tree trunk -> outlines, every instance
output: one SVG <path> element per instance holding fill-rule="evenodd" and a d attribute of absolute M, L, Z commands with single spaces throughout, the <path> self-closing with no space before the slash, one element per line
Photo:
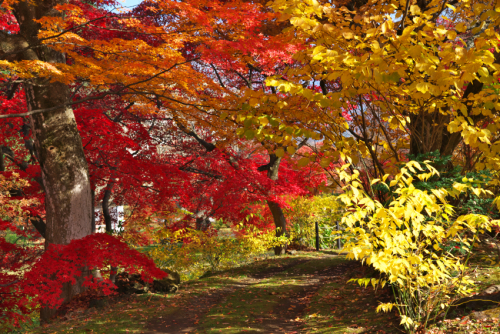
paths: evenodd
<path fill-rule="evenodd" d="M 1 172 L 5 171 L 5 167 L 3 151 L 2 146 L 0 146 L 0 172 Z"/>
<path fill-rule="evenodd" d="M 96 233 L 95 204 L 95 190 L 91 188 L 92 211 L 92 221 L 91 228 L 92 234 Z M 93 271 L 92 269 L 92 274 L 95 280 L 100 281 L 104 280 L 103 279 L 101 273 L 99 269 L 94 269 Z"/>
<path fill-rule="evenodd" d="M 202 231 L 206 231 L 210 226 L 210 222 L 208 218 L 203 216 L 201 217 L 197 217 L 195 222 L 195 226 L 196 230 Z"/>
<path fill-rule="evenodd" d="M 106 233 L 110 234 L 110 236 L 113 232 L 112 225 L 112 218 L 109 209 L 109 201 L 111 197 L 112 191 L 113 185 L 114 187 L 114 182 L 110 180 L 105 190 L 102 203 L 103 215 L 105 222 Z M 110 277 L 111 283 L 115 283 L 118 268 L 116 267 L 111 266 Z"/>
<path fill-rule="evenodd" d="M 418 114 L 411 114 L 410 117 L 411 122 L 410 125 L 411 130 L 410 143 L 410 154 L 414 155 L 432 152 L 436 151 L 440 151 L 442 146 L 446 146 L 443 142 L 445 139 L 446 127 L 450 117 L 449 115 L 444 115 L 437 111 L 430 113 L 426 111 L 422 111 Z"/>
<path fill-rule="evenodd" d="M 281 207 L 278 203 L 268 200 L 267 203 L 270 210 L 273 216 L 276 232 L 276 237 L 286 236 L 287 231 L 286 230 L 287 222 Z M 264 167 L 260 170 L 267 170 L 267 174 L 268 178 L 274 181 L 278 180 L 279 165 L 282 159 L 274 154 L 270 154 L 270 162 L 265 166 L 261 166 Z M 276 255 L 284 255 L 286 252 L 286 245 L 281 246 L 275 246 L 274 251 Z"/>
<path fill-rule="evenodd" d="M 114 185 L 113 181 L 109 181 L 108 185 L 106 187 L 103 198 L 102 205 L 103 215 L 105 223 L 105 227 L 106 231 L 109 235 L 113 233 L 112 224 L 112 218 L 109 209 L 109 201 L 112 193 L 112 189 Z"/>
<path fill-rule="evenodd" d="M 411 114 L 410 117 L 411 122 L 410 125 L 411 134 L 410 139 L 410 154 L 414 155 L 438 151 L 441 156 L 448 156 L 452 155 L 457 146 L 461 143 L 462 139 L 461 132 L 449 133 L 447 126 L 451 118 L 450 115 L 445 115 L 437 111 L 430 113 L 422 111 L 418 114 Z M 478 94 L 483 88 L 484 84 L 477 80 L 473 80 L 467 87 L 462 98 L 465 102 L 471 95 Z M 467 113 L 475 124 L 483 118 L 483 115 L 472 115 L 473 104 L 469 102 L 467 105 Z M 495 59 L 500 60 L 500 53 L 495 53 Z"/>
<path fill-rule="evenodd" d="M 280 237 L 286 234 L 286 219 L 283 213 L 282 209 L 278 203 L 271 201 L 267 201 L 268 206 L 271 211 L 275 225 L 276 231 L 276 237 Z M 276 255 L 284 255 L 286 252 L 286 245 L 281 246 L 275 246 L 274 251 Z"/>
<path fill-rule="evenodd" d="M 53 244 L 67 244 L 72 240 L 88 236 L 92 231 L 92 204 L 88 168 L 72 108 L 66 105 L 70 99 L 70 90 L 65 84 L 53 81 L 51 77 L 36 77 L 30 81 L 25 81 L 23 85 L 26 95 L 28 110 L 49 109 L 42 113 L 38 113 L 30 115 L 30 124 L 34 140 L 34 146 L 41 168 L 43 185 L 45 192 L 46 219 L 45 242 L 46 248 Z M 0 54 L 5 61 L 41 61 L 49 64 L 66 63 L 65 55 L 42 45 L 38 38 L 41 25 L 36 21 L 44 17 L 62 15 L 54 9 L 54 5 L 67 4 L 67 0 L 46 0 L 37 2 L 25 1 L 15 2 L 12 6 L 14 14 L 19 24 L 20 30 L 19 34 L 9 34 L 0 30 Z M 83 278 L 88 273 L 84 270 L 82 276 L 77 278 L 77 284 L 64 284 L 61 296 L 65 302 L 82 291 Z M 41 307 L 41 322 L 47 322 L 55 313 L 55 308 Z"/>
<path fill-rule="evenodd" d="M 91 191 L 87 165 L 80 137 L 72 110 L 66 106 L 51 111 L 31 116 L 31 121 L 36 150 L 39 156 L 45 193 L 46 221 L 45 244 L 46 249 L 52 244 L 67 244 L 72 240 L 82 238 L 92 233 L 92 212 Z M 47 83 L 43 85 L 26 87 L 27 98 L 29 109 L 42 109 L 60 105 L 66 103 L 68 96 L 68 90 L 65 85 L 58 83 Z M 83 291 L 82 285 L 84 276 L 88 273 L 84 272 L 75 285 L 65 284 L 62 293 L 63 300 L 68 301 L 75 295 Z M 46 323 L 55 313 L 55 309 L 46 307 L 41 309 L 41 320 Z"/>
<path fill-rule="evenodd" d="M 92 234 L 96 233 L 96 229 L 95 204 L 95 190 L 93 189 L 91 189 L 91 193 L 92 209 L 92 213 L 91 228 L 91 232 Z"/>

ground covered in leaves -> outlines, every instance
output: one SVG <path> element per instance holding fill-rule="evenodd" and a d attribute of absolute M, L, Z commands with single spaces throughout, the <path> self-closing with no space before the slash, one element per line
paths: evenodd
<path fill-rule="evenodd" d="M 199 279 L 183 283 L 177 293 L 164 295 L 150 293 L 141 295 L 127 296 L 112 300 L 95 308 L 79 308 L 68 313 L 50 325 L 30 330 L 30 333 L 140 333 L 146 334 L 203 333 L 210 334 L 263 333 L 402 333 L 403 329 L 399 325 L 399 319 L 396 313 L 376 313 L 375 308 L 381 302 L 387 302 L 391 298 L 388 290 L 381 289 L 374 291 L 371 287 L 365 288 L 353 283 L 348 283 L 349 279 L 371 276 L 368 268 L 330 252 L 299 252 L 293 256 L 275 257 L 257 260 L 250 264 L 223 272 L 208 274 Z M 463 314 L 455 314 L 452 319 L 434 325 L 431 333 L 500 333 L 497 320 L 471 320 Z M 491 277 L 495 278 L 497 273 L 490 268 Z M 482 272 L 478 270 L 478 278 L 482 278 Z M 483 284 L 497 283 L 492 280 Z"/>

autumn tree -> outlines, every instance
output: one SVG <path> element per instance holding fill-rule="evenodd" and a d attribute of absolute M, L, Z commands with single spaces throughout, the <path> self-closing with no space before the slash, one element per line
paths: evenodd
<path fill-rule="evenodd" d="M 261 10 L 260 14 L 239 22 L 247 32 L 244 39 L 239 38 L 236 31 L 228 24 L 221 25 L 214 33 L 215 38 L 220 41 L 215 48 L 211 43 L 202 43 L 192 46 L 191 51 L 201 55 L 206 55 L 195 61 L 197 70 L 213 78 L 214 82 L 230 92 L 238 102 L 246 90 L 258 93 L 276 93 L 274 88 L 266 86 L 265 81 L 269 76 L 279 74 L 289 65 L 294 62 L 292 55 L 302 47 L 291 32 L 282 31 L 289 24 L 279 20 L 279 14 L 266 5 L 266 1 L 245 1 L 246 3 L 258 5 Z M 260 145 L 262 152 L 266 151 L 267 159 L 258 169 L 267 173 L 267 179 L 278 183 L 280 172 L 280 166 L 286 150 L 292 153 L 304 146 L 307 142 L 307 138 L 300 138 L 296 140 L 285 142 L 272 141 L 253 131 L 244 131 L 241 125 L 250 121 L 244 117 L 238 117 L 239 108 L 232 110 L 221 110 L 216 115 L 226 121 L 226 127 L 236 130 L 238 136 L 254 141 Z M 268 207 L 273 217 L 277 237 L 284 236 L 287 232 L 287 222 L 281 203 L 271 200 L 267 200 Z M 258 120 L 254 120 L 255 124 L 265 125 L 271 121 L 264 116 Z M 281 255 L 285 253 L 286 247 L 276 246 L 275 255 Z M 228 14 L 224 22 L 230 23 L 234 18 Z"/>
<path fill-rule="evenodd" d="M 372 172 L 372 178 L 379 178 L 387 171 L 396 171 L 398 163 L 407 159 L 408 154 L 414 155 L 438 151 L 441 156 L 453 155 L 457 163 L 471 167 L 496 169 L 496 118 L 495 114 L 498 56 L 496 38 L 497 32 L 492 24 L 496 18 L 484 3 L 433 1 L 381 3 L 349 2 L 326 3 L 314 1 L 275 1 L 272 7 L 282 13 L 282 19 L 289 21 L 297 37 L 303 41 L 304 49 L 294 55 L 295 64 L 284 70 L 282 75 L 267 79 L 267 84 L 276 88 L 277 93 L 260 95 L 249 90 L 246 100 L 250 107 L 245 117 L 254 118 L 264 114 L 273 115 L 289 126 L 298 126 L 304 130 L 310 130 L 322 137 L 325 165 L 329 161 L 348 160 L 361 167 L 365 164 Z M 474 162 L 469 159 L 467 165 L 461 151 L 474 155 Z"/>
<path fill-rule="evenodd" d="M 146 1 L 131 12 L 110 11 L 117 3 L 111 0 L 79 1 L 0 1 L 3 19 L 0 39 L 2 63 L 2 87 L 5 103 L 15 100 L 15 108 L 5 109 L 0 116 L 3 128 L 10 129 L 12 136 L 17 137 L 15 148 L 7 136 L 2 138 L 2 162 L 8 160 L 10 165 L 2 164 L 2 169 L 19 168 L 27 173 L 26 177 L 39 185 L 30 192 L 40 198 L 43 206 L 31 212 L 30 221 L 44 238 L 47 251 L 53 245 L 79 244 L 75 241 L 92 233 L 93 206 L 91 177 L 105 185 L 103 197 L 113 189 L 118 173 L 129 174 L 129 180 L 140 174 L 139 170 L 123 172 L 118 170 L 130 158 L 135 161 L 153 156 L 156 152 L 148 151 L 149 139 L 144 131 L 145 126 L 166 118 L 173 119 L 176 127 L 201 126 L 217 131 L 219 138 L 224 138 L 222 146 L 234 139 L 233 122 L 220 117 L 223 110 L 236 110 L 238 102 L 229 89 L 214 81 L 214 77 L 198 69 L 194 62 L 202 58 L 225 59 L 225 55 L 234 45 L 247 49 L 259 41 L 258 25 L 270 17 L 259 5 L 247 2 L 205 1 L 182 2 Z M 98 168 L 90 175 L 78 125 L 91 128 L 98 133 L 105 130 L 90 119 L 82 116 L 79 124 L 75 120 L 75 110 L 95 119 L 111 118 L 108 124 L 118 130 L 125 110 L 131 118 L 137 115 L 137 123 L 129 122 L 127 126 L 136 127 L 126 136 L 121 136 L 122 144 L 113 148 L 115 155 L 105 154 L 103 149 L 96 149 L 91 140 L 85 143 L 88 153 L 97 155 L 90 162 Z M 77 283 L 66 282 L 63 295 L 66 301 L 81 290 L 84 272 Z M 221 30 L 231 34 L 231 45 L 216 36 Z M 138 148 L 142 145 L 136 155 L 126 154 L 118 159 L 116 153 Z M 47 320 L 54 313 L 54 309 L 44 308 L 41 320 Z M 202 45 L 206 53 L 195 53 L 192 46 Z M 135 179 L 131 184 L 144 186 L 144 177 Z M 242 13 L 250 19 L 244 21 L 234 20 Z M 267 46 L 260 39 L 259 48 L 264 51 Z M 100 108 L 94 106 L 105 100 Z"/>

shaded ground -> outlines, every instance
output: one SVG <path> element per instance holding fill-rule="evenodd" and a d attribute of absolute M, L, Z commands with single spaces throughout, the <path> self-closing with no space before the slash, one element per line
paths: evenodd
<path fill-rule="evenodd" d="M 222 288 L 212 292 L 208 292 L 203 295 L 191 299 L 191 301 L 173 313 L 167 313 L 163 316 L 154 319 L 147 324 L 147 331 L 144 333 L 161 333 L 165 334 L 186 333 L 196 330 L 200 319 L 203 318 L 210 308 L 222 301 L 226 296 L 226 295 L 235 291 L 234 287 L 229 288 Z"/>
<path fill-rule="evenodd" d="M 267 332 L 275 332 L 296 333 L 301 332 L 306 324 L 304 316 L 311 306 L 311 301 L 320 289 L 326 284 L 341 277 L 355 268 L 355 264 L 349 263 L 334 266 L 315 272 L 314 278 L 308 278 L 303 287 L 291 292 L 283 294 L 281 302 L 273 309 L 272 313 L 264 318 L 258 329 Z M 291 277 L 294 272 L 300 273 L 303 268 L 299 267 L 292 269 Z"/>
<path fill-rule="evenodd" d="M 146 334 L 153 333 L 171 334 L 178 333 L 186 333 L 198 330 L 199 320 L 207 314 L 209 310 L 225 300 L 229 295 L 234 294 L 237 290 L 250 287 L 257 284 L 262 279 L 271 277 L 281 272 L 310 260 L 299 259 L 285 265 L 277 264 L 261 269 L 260 271 L 254 272 L 247 277 L 241 277 L 237 280 L 230 281 L 226 281 L 222 287 L 193 296 L 189 302 L 176 312 L 168 314 L 163 317 L 154 320 L 148 323 Z"/>
<path fill-rule="evenodd" d="M 31 332 L 42 333 L 141 333 L 145 334 L 162 333 L 203 333 L 208 334 L 223 333 L 227 334 L 244 333 L 399 333 L 393 314 L 376 314 L 375 310 L 381 291 L 376 294 L 370 289 L 362 289 L 353 283 L 346 283 L 351 278 L 365 275 L 359 263 L 347 261 L 342 257 L 334 254 L 300 252 L 296 255 L 257 261 L 249 265 L 208 276 L 201 279 L 183 283 L 178 294 L 164 295 L 147 294 L 98 310 L 84 310 L 67 315 L 68 319 Z"/>

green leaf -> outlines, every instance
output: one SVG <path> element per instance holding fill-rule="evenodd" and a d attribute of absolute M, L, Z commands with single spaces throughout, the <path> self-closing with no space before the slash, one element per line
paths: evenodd
<path fill-rule="evenodd" d="M 276 127 L 278 127 L 280 123 L 275 119 L 271 119 L 270 122 L 271 126 Z"/>

